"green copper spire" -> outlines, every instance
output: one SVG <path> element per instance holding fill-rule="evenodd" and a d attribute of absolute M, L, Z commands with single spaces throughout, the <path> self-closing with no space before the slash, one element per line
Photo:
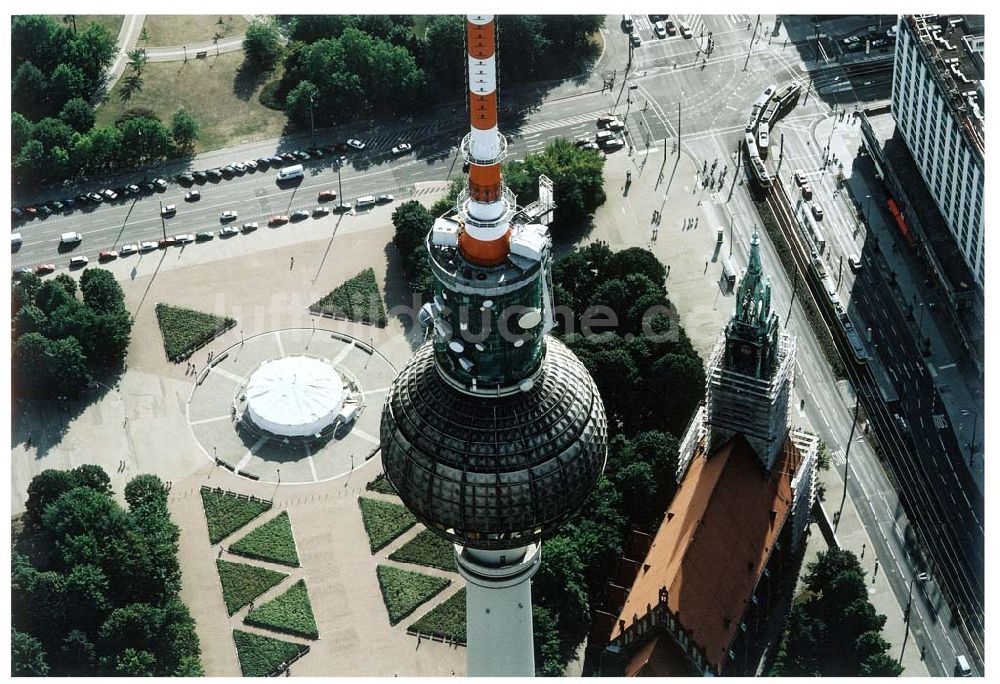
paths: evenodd
<path fill-rule="evenodd" d="M 763 271 L 760 255 L 760 240 L 757 231 L 752 234 L 750 254 L 747 269 L 737 291 L 735 312 L 726 327 L 727 342 L 726 365 L 741 372 L 760 378 L 768 378 L 773 370 L 777 351 L 778 317 L 771 309 L 771 286 L 769 278 Z"/>

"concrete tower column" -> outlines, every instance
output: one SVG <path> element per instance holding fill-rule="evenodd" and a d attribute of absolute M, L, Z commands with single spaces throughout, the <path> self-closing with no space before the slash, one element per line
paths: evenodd
<path fill-rule="evenodd" d="M 460 574 L 466 579 L 467 625 L 467 676 L 493 676 L 534 677 L 533 627 L 530 579 L 539 568 L 541 556 L 541 543 L 534 543 L 526 547 L 504 550 L 483 550 L 455 545 L 456 560 Z"/>

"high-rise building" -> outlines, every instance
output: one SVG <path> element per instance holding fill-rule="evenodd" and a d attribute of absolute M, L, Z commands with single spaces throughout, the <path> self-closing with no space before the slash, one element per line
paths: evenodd
<path fill-rule="evenodd" d="M 680 444 L 679 486 L 654 537 L 635 540 L 620 561 L 607 605 L 598 613 L 590 643 L 602 639 L 608 650 L 604 674 L 664 676 L 701 675 L 753 675 L 759 656 L 784 573 L 795 568 L 794 558 L 802 544 L 814 495 L 818 440 L 808 433 L 790 429 L 789 400 L 794 367 L 795 341 L 779 328 L 777 314 L 771 310 L 771 288 L 759 256 L 759 236 L 753 234 L 749 264 L 738 288 L 736 309 L 710 357 L 705 405 L 700 407 Z"/>
<path fill-rule="evenodd" d="M 521 209 L 502 181 L 501 166 L 508 146 L 497 125 L 495 21 L 493 15 L 470 15 L 467 20 L 470 132 L 461 143 L 469 167 L 468 186 L 459 196 L 455 208 L 436 220 L 425 241 L 434 278 L 434 296 L 420 314 L 432 337 L 401 370 L 390 390 L 382 413 L 381 442 L 384 471 L 405 504 L 432 532 L 455 544 L 458 569 L 467 582 L 468 676 L 533 676 L 534 670 L 530 579 L 539 566 L 541 542 L 581 508 L 603 469 L 607 452 L 607 425 L 602 401 L 591 376 L 571 351 L 548 333 L 554 326 L 551 269 L 551 242 L 544 222 L 552 209 L 550 182 L 540 181 L 540 201 Z"/>
<path fill-rule="evenodd" d="M 896 124 L 927 187 L 979 288 L 983 289 L 985 268 L 984 245 L 984 155 L 985 151 L 984 34 L 983 16 L 902 15 L 898 24 L 891 103 Z"/>

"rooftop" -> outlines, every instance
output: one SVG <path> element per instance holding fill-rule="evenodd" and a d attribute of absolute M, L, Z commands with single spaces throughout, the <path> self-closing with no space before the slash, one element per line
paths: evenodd
<path fill-rule="evenodd" d="M 801 454 L 790 438 L 786 439 L 780 458 L 771 471 L 766 473 L 746 439 L 738 434 L 707 457 L 703 451 L 696 453 L 661 525 L 619 615 L 626 628 L 660 602 L 660 588 L 667 589 L 667 606 L 689 633 L 693 642 L 703 648 L 707 662 L 719 673 L 747 606 L 792 506 L 792 481 L 801 462 Z M 611 642 L 623 634 L 622 622 L 617 622 L 611 631 Z"/>
<path fill-rule="evenodd" d="M 917 43 L 926 57 L 932 73 L 956 117 L 962 122 L 965 134 L 981 157 L 984 153 L 985 139 L 985 94 L 982 82 L 985 76 L 984 57 L 984 24 L 982 15 L 906 15 L 905 20 L 917 38 Z"/>
<path fill-rule="evenodd" d="M 898 130 L 893 116 L 887 106 L 865 110 L 863 114 L 873 133 L 881 144 L 883 156 L 902 187 L 907 189 L 906 200 L 916 212 L 922 230 L 953 291 L 958 294 L 971 291 L 975 280 L 955 239 L 947 228 L 947 224 L 936 204 L 901 134 Z"/>

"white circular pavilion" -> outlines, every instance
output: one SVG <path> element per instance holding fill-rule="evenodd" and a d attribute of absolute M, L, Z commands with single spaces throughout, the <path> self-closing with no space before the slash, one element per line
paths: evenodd
<path fill-rule="evenodd" d="M 251 374 L 246 387 L 246 413 L 257 427 L 278 436 L 297 437 L 316 435 L 333 423 L 341 410 L 344 400 L 345 388 L 340 376 L 329 364 L 321 360 L 303 356 L 293 356 L 265 362 Z"/>

